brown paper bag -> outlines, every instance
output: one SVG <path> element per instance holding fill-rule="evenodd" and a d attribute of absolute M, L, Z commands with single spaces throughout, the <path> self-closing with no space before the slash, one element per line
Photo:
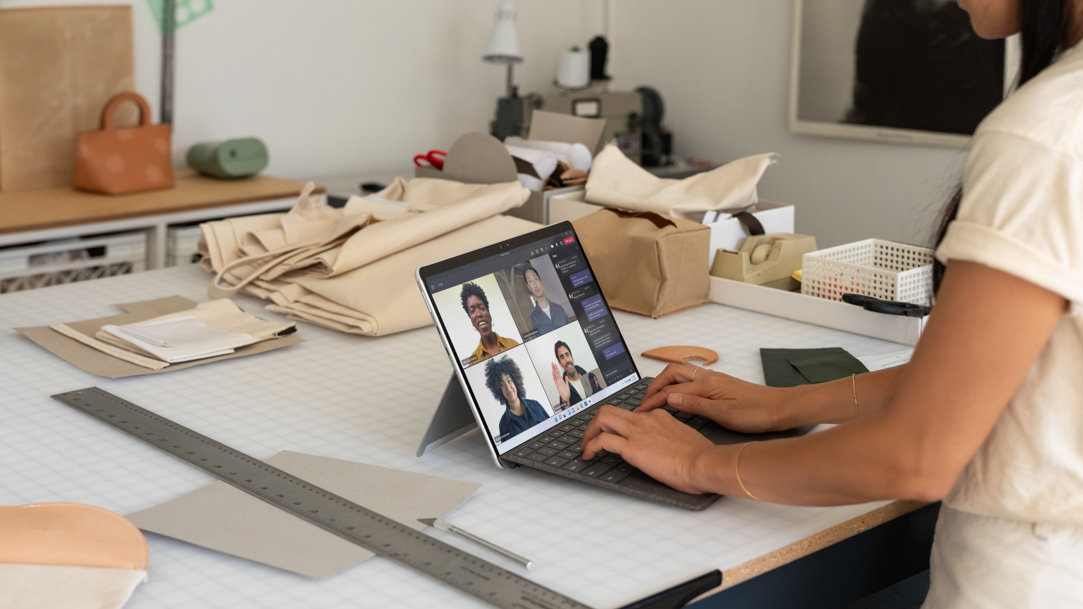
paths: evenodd
<path fill-rule="evenodd" d="M 667 217 L 651 212 L 628 212 L 611 209 L 603 209 L 572 221 L 601 288 L 611 307 L 656 318 L 663 315 L 709 302 L 708 256 L 710 239 L 710 228 L 697 222 Z"/>
<path fill-rule="evenodd" d="M 130 6 L 56 6 L 0 9 L 0 191 L 23 191 L 71 186 L 74 168 L 76 133 L 97 128 L 103 107 L 114 94 L 134 89 L 133 33 Z M 120 115 L 120 124 L 130 124 L 136 112 L 126 108 Z"/>

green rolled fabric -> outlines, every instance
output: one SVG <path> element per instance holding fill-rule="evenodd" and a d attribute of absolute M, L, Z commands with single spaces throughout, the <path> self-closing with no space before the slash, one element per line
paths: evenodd
<path fill-rule="evenodd" d="M 267 148 L 263 142 L 256 138 L 237 138 L 228 140 L 195 144 L 187 151 L 187 163 L 189 167 L 206 176 L 222 179 L 234 179 L 247 177 L 257 174 L 267 166 L 269 159 Z"/>

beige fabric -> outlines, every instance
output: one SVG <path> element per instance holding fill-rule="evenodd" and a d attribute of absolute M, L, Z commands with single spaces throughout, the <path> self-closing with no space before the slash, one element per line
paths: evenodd
<path fill-rule="evenodd" d="M 767 153 L 743 158 L 681 180 L 658 178 L 629 159 L 613 144 L 607 146 L 595 158 L 585 188 L 585 197 L 588 202 L 633 211 L 649 211 L 683 217 L 710 211 L 737 211 L 758 201 L 756 186 L 767 167 L 776 162 L 774 153 Z"/>
<path fill-rule="evenodd" d="M 148 578 L 144 570 L 46 565 L 0 564 L 0 607 L 24 609 L 117 609 L 125 605 L 137 586 Z"/>
<path fill-rule="evenodd" d="M 1083 562 L 1083 528 L 1071 524 L 1030 522 L 977 515 L 943 505 L 940 510 L 930 559 L 931 575 L 930 589 L 922 609 L 954 609 L 966 607 L 989 609 L 1077 609 L 1083 604 L 1083 574 L 1079 571 Z"/>
<path fill-rule="evenodd" d="M 241 291 L 272 301 L 267 309 L 345 332 L 379 336 L 431 324 L 413 276 L 417 267 L 537 228 L 535 223 L 498 215 L 525 202 L 531 193 L 516 182 L 492 185 L 468 184 L 439 179 L 420 178 L 408 181 L 399 178 L 386 189 L 369 198 L 352 197 L 342 209 L 329 208 L 305 192 L 290 212 L 204 223 L 200 249 L 205 252 L 204 267 L 216 272 L 211 293 Z"/>

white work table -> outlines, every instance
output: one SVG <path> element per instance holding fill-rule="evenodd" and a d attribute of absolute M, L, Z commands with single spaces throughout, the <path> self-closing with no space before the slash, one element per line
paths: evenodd
<path fill-rule="evenodd" d="M 190 265 L 0 296 L 0 373 L 4 395 L 0 403 L 0 505 L 61 501 L 89 503 L 126 514 L 172 499 L 213 481 L 207 474 L 49 398 L 53 394 L 94 385 L 260 459 L 289 450 L 481 483 L 474 496 L 447 516 L 448 521 L 532 558 L 536 566 L 527 577 L 599 609 L 619 606 L 716 568 L 724 572 L 723 588 L 914 509 L 915 505 L 882 503 L 834 508 L 795 508 L 727 496 L 700 513 L 665 507 L 530 471 L 496 469 L 476 431 L 418 457 L 414 454 L 452 370 L 434 328 L 428 327 L 383 338 L 351 336 L 300 322 L 301 344 L 255 356 L 224 361 L 174 372 L 112 380 L 84 373 L 10 329 L 119 314 L 114 304 L 175 295 L 205 301 L 209 275 Z M 170 608 L 377 607 L 479 607 L 476 599 L 380 557 L 318 581 L 157 535 L 147 534 L 150 551 L 149 580 L 138 588 L 126 607 L 133 609 Z M 665 365 L 637 354 L 656 346 L 688 344 L 714 348 L 721 360 L 710 368 L 762 383 L 759 347 L 798 348 L 841 346 L 860 358 L 901 351 L 901 345 L 711 303 L 656 320 L 620 313 L 616 315 L 642 374 L 655 376 Z M 439 539 L 499 562 L 458 537 L 429 529 Z M 246 310 L 271 319 L 259 300 L 243 296 L 235 299 Z"/>

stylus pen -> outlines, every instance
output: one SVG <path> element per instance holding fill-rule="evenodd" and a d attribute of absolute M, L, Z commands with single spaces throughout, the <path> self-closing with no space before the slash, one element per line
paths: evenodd
<path fill-rule="evenodd" d="M 528 570 L 532 569 L 533 565 L 532 561 L 524 557 L 477 536 L 438 518 L 422 518 L 418 521 L 428 526 L 433 526 L 439 530 L 454 533 L 462 536 L 520 563 Z"/>

